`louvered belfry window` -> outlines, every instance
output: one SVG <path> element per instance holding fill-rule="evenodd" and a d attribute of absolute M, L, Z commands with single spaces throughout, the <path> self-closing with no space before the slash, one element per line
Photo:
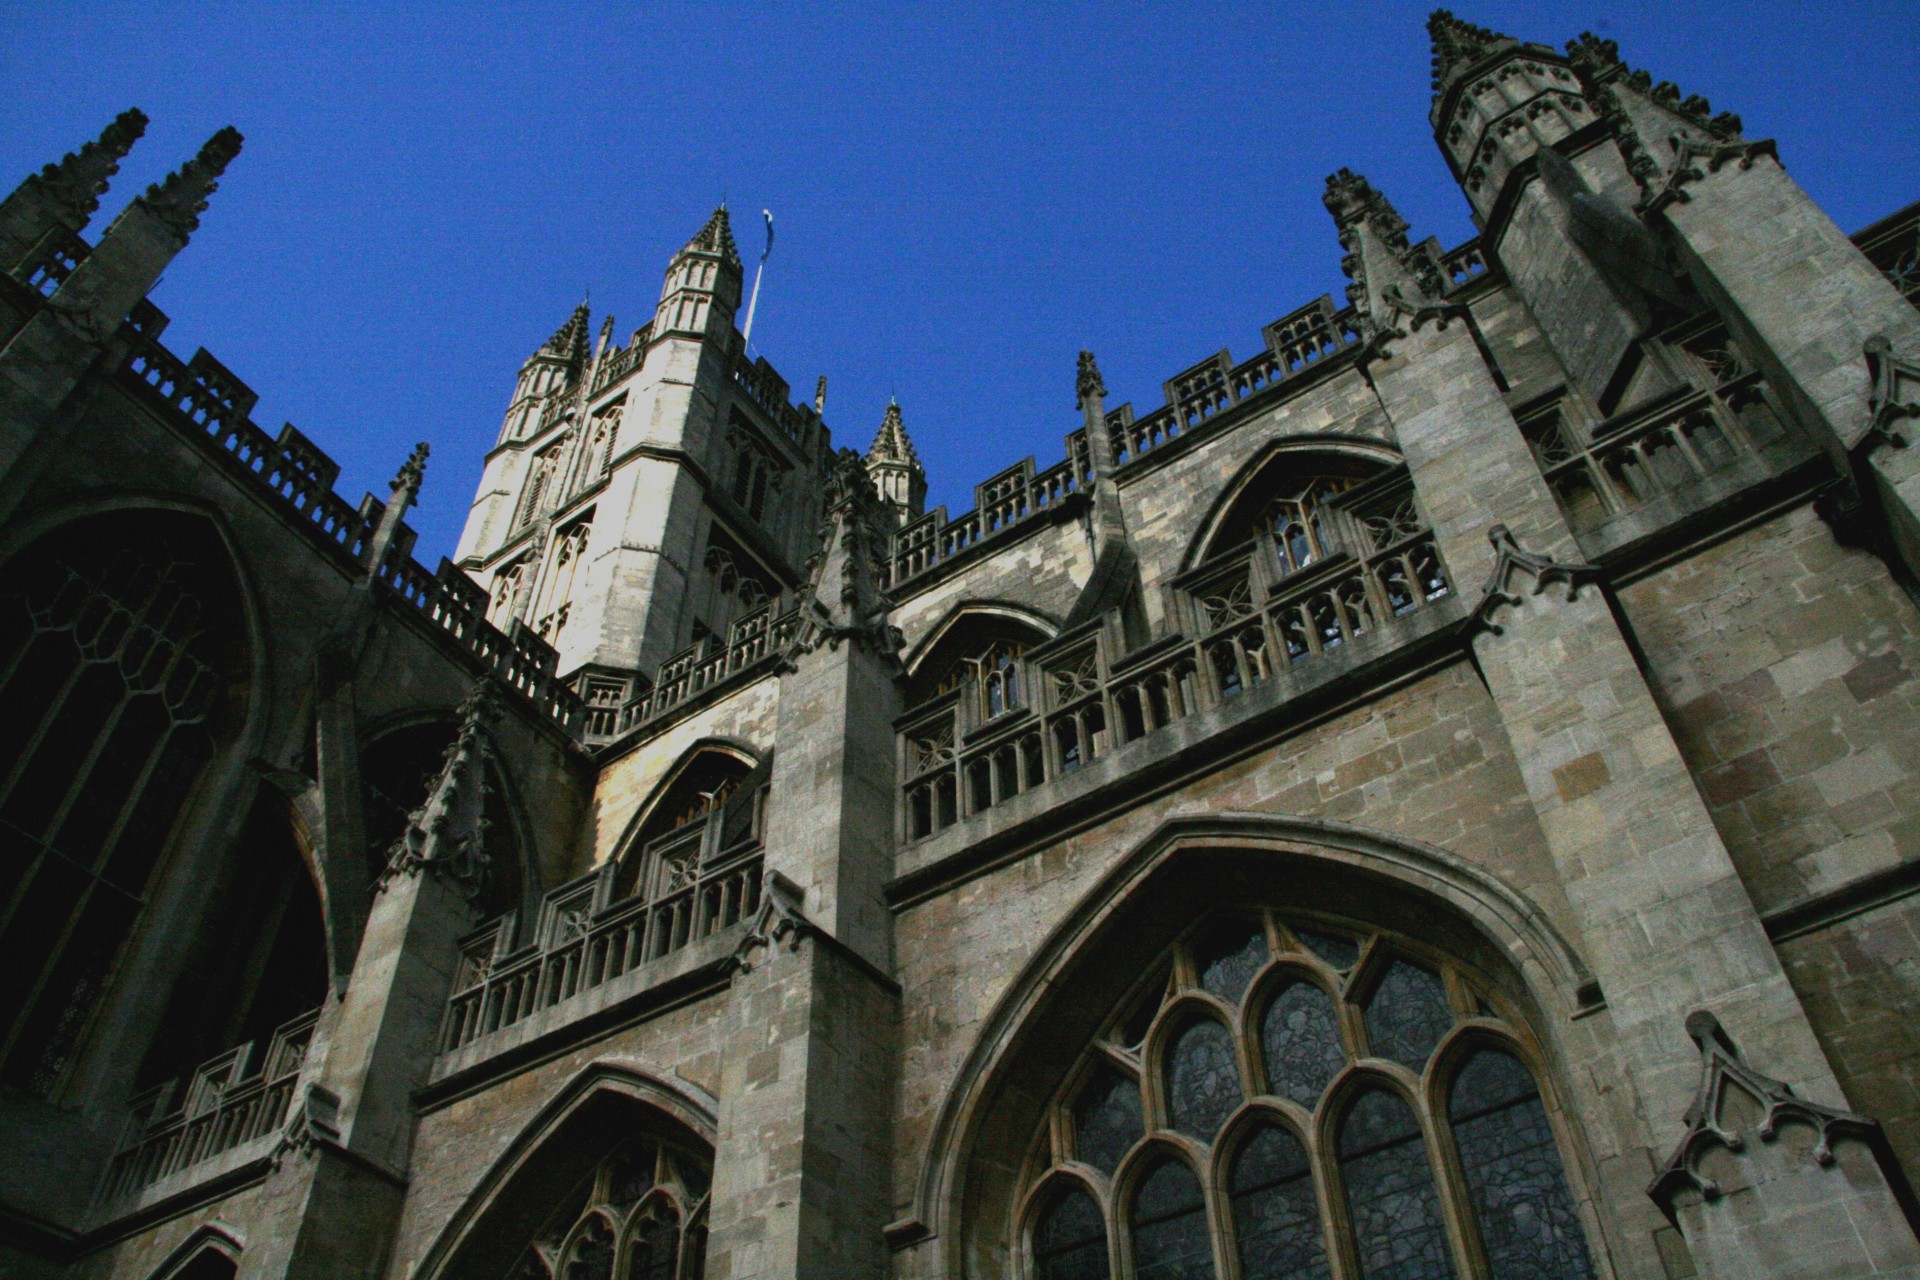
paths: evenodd
<path fill-rule="evenodd" d="M 1595 1274 L 1551 1115 L 1533 1065 L 1543 1060 L 1516 1007 L 1478 974 L 1413 940 L 1304 915 L 1247 911 L 1210 920 L 1178 942 L 1094 1040 L 1050 1109 L 1014 1209 L 1021 1267 L 1032 1280 L 1445 1280 L 1449 1278 L 1588 1280 Z"/>

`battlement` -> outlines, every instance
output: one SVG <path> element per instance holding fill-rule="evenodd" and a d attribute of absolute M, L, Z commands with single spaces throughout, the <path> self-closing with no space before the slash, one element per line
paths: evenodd
<path fill-rule="evenodd" d="M 1163 382 L 1164 404 L 1138 418 L 1130 401 L 1107 411 L 1105 422 L 1119 474 L 1154 452 L 1207 426 L 1236 405 L 1297 381 L 1360 344 L 1359 316 L 1352 306 L 1337 310 L 1327 294 L 1262 328 L 1264 350 L 1237 365 L 1226 348 Z M 1096 483 L 1083 428 L 1065 436 L 1066 460 L 1036 474 L 1032 456 L 975 486 L 975 507 L 951 517 L 943 506 L 903 526 L 893 537 L 886 587 L 916 589 L 926 574 L 1008 529 L 1059 509 L 1063 500 Z M 1450 292 L 1461 290 L 1487 276 L 1488 267 L 1476 238 L 1444 254 L 1433 239 L 1420 247 L 1435 256 Z"/>

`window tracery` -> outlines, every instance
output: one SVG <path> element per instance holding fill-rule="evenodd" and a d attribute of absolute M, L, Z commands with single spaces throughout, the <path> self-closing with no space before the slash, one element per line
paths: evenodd
<path fill-rule="evenodd" d="M 140 912 L 168 841 L 202 770 L 236 718 L 240 622 L 220 609 L 231 587 L 212 561 L 220 553 L 187 531 L 143 524 L 68 530 L 57 549 L 36 549 L 16 562 L 0 601 L 0 955 L 10 979 L 0 986 L 0 1073 L 9 1084 L 45 1095 L 57 1087 Z"/>
<path fill-rule="evenodd" d="M 979 713 L 982 719 L 990 719 L 1023 705 L 1022 684 L 1018 661 L 1029 646 L 1021 640 L 1001 639 L 992 642 L 979 654 L 962 658 L 954 663 L 937 685 L 936 692 L 947 692 L 959 687 L 971 677 L 978 689 Z"/>
<path fill-rule="evenodd" d="M 1118 1011 L 1054 1103 L 1014 1205 L 1026 1274 L 1041 1280 L 1115 1276 L 1125 1280 L 1322 1280 L 1338 1273 L 1375 1280 L 1437 1280 L 1466 1275 L 1588 1280 L 1595 1274 L 1537 1071 L 1538 1053 L 1507 997 L 1475 973 L 1417 943 L 1300 915 L 1238 912 L 1192 929 Z"/>
<path fill-rule="evenodd" d="M 558 442 L 538 452 L 531 461 L 520 507 L 513 527 L 517 531 L 528 526 L 544 508 L 548 490 L 559 465 L 562 447 Z"/>
<path fill-rule="evenodd" d="M 508 1274 L 519 1280 L 700 1280 L 704 1266 L 705 1225 L 711 1178 L 710 1161 L 704 1153 L 649 1138 L 633 1141 L 599 1163 L 584 1183 L 536 1233 Z"/>

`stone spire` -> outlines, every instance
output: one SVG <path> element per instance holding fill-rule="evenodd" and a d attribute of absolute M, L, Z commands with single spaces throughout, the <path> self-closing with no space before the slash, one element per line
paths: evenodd
<path fill-rule="evenodd" d="M 1402 317 L 1410 317 L 1415 325 L 1444 310 L 1439 300 L 1444 290 L 1436 265 L 1428 254 L 1408 242 L 1408 225 L 1387 199 L 1362 176 L 1344 168 L 1328 177 L 1323 201 L 1334 220 L 1343 250 L 1342 269 L 1353 282 L 1348 289 L 1348 298 L 1365 316 L 1370 338 L 1376 341 L 1404 332 Z"/>
<path fill-rule="evenodd" d="M 891 655 L 899 648 L 899 633 L 886 625 L 887 602 L 880 586 L 888 542 L 889 519 L 864 460 L 852 449 L 840 449 L 827 479 L 819 547 L 809 562 L 810 597 L 803 606 L 806 614 L 790 652 L 790 659 L 824 645 L 832 648 L 848 640 Z"/>
<path fill-rule="evenodd" d="M 588 331 L 590 323 L 590 310 L 587 303 L 582 302 L 574 310 L 567 321 L 536 351 L 535 357 L 555 357 L 572 366 L 584 365 L 588 354 Z"/>
<path fill-rule="evenodd" d="M 217 180 L 240 151 L 244 141 L 243 134 L 229 125 L 215 133 L 193 159 L 148 189 L 138 202 L 175 235 L 182 247 L 198 227 L 200 214 L 208 207 L 209 199 L 218 186 Z"/>
<path fill-rule="evenodd" d="M 1519 42 L 1512 38 L 1462 20 L 1446 9 L 1435 9 L 1430 16 L 1427 25 L 1432 47 L 1432 87 L 1435 98 L 1442 96 L 1452 79 L 1470 65 L 1492 53 L 1517 46 Z"/>
<path fill-rule="evenodd" d="M 710 216 L 708 220 L 686 245 L 682 252 L 703 252 L 719 255 L 738 269 L 741 264 L 732 232 L 727 207 L 722 203 Z"/>
<path fill-rule="evenodd" d="M 135 107 L 120 114 L 98 138 L 30 176 L 0 205 L 0 266 L 11 267 L 54 226 L 77 234 L 87 225 L 120 162 L 145 131 L 149 118 Z"/>
<path fill-rule="evenodd" d="M 382 880 L 383 887 L 395 878 L 425 870 L 443 874 L 471 900 L 478 899 L 485 890 L 490 862 L 484 847 L 488 822 L 484 810 L 488 789 L 487 766 L 493 750 L 490 732 L 500 713 L 491 679 L 483 676 L 475 684 L 460 709 L 461 724 L 422 805 L 411 814 L 406 827 L 394 844 Z"/>
<path fill-rule="evenodd" d="M 864 461 L 881 501 L 891 509 L 895 528 L 923 515 L 927 484 L 924 470 L 905 428 L 902 413 L 897 401 L 890 399 L 880 427 Z"/>

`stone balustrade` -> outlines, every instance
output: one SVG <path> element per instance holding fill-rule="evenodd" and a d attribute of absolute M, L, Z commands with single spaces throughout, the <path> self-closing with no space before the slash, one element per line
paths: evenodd
<path fill-rule="evenodd" d="M 286 1123 L 318 1015 L 317 1009 L 277 1028 L 260 1053 L 255 1041 L 238 1046 L 202 1065 L 184 1079 L 167 1081 L 134 1097 L 128 1139 L 113 1158 L 97 1198 L 103 1206 L 126 1200 L 175 1175 L 189 1175 L 225 1153 L 279 1132 Z"/>
<path fill-rule="evenodd" d="M 1015 681 L 1014 705 L 989 719 L 970 680 L 907 714 L 900 723 L 901 837 L 922 840 L 967 817 L 1081 769 L 1126 743 L 1143 739 L 1196 712 L 1225 705 L 1279 674 L 1338 651 L 1391 647 L 1394 641 L 1382 623 L 1408 615 L 1453 593 L 1430 532 L 1420 522 L 1404 470 L 1358 485 L 1327 511 L 1323 555 L 1288 574 L 1264 538 L 1213 560 L 1173 581 L 1183 629 L 1128 655 L 1113 652 L 1112 634 L 1095 622 L 1022 655 Z"/>

